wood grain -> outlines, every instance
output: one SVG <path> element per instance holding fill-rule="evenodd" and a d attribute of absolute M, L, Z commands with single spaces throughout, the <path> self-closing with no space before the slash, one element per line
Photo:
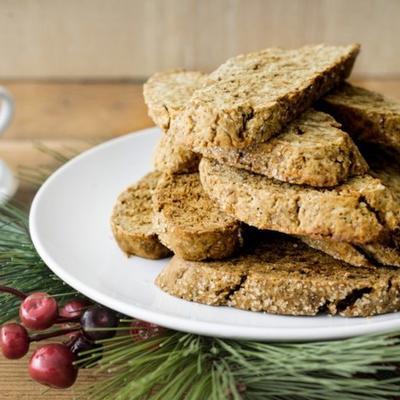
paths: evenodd
<path fill-rule="evenodd" d="M 26 168 L 32 171 L 36 171 L 40 168 L 44 168 L 47 171 L 52 171 L 62 164 L 47 152 L 47 150 L 53 150 L 62 154 L 74 155 L 93 146 L 98 141 L 91 139 L 86 140 L 70 139 L 47 140 L 38 138 L 31 140 L 2 140 L 0 147 L 0 158 L 4 160 L 17 176 L 21 176 Z M 18 203 L 24 205 L 29 205 L 36 191 L 36 187 L 26 179 L 20 179 L 19 188 L 15 198 Z"/>
<path fill-rule="evenodd" d="M 97 380 L 90 370 L 81 370 L 79 374 L 79 383 L 67 390 L 59 390 L 49 389 L 34 382 L 29 377 L 27 369 L 27 364 L 29 359 L 29 355 L 22 360 L 14 361 L 7 360 L 0 356 L 0 400 L 68 400 L 77 399 L 81 390 L 88 385 L 92 384 Z"/>
<path fill-rule="evenodd" d="M 63 83 L 16 82 L 1 81 L 3 85 L 11 92 L 17 104 L 15 118 L 6 134 L 7 139 L 25 139 L 34 138 L 38 139 L 75 138 L 106 138 L 115 136 L 152 125 L 147 113 L 142 96 L 142 86 L 134 83 Z"/>
<path fill-rule="evenodd" d="M 82 150 L 90 147 L 92 143 L 150 125 L 141 94 L 141 85 L 130 83 L 100 83 L 96 84 L 15 82 L 5 84 L 11 90 L 17 101 L 17 111 L 15 119 L 5 137 L 0 142 L 0 158 L 4 158 L 16 172 L 22 165 L 36 169 L 44 164 L 51 169 L 58 165 L 50 155 L 38 150 L 37 145 L 38 140 L 48 147 L 57 150 L 69 149 Z M 65 391 L 47 390 L 30 380 L 27 373 L 27 359 L 11 362 L 0 357 L 0 400 L 48 400 L 75 399 L 78 392 L 84 387 L 95 380 L 89 371 L 81 371 L 78 382 L 73 389 Z M 357 83 L 391 96 L 400 100 L 400 81 L 386 81 L 370 80 Z M 28 205 L 37 188 L 23 181 L 17 194 L 17 200 Z"/>
<path fill-rule="evenodd" d="M 391 77 L 400 75 L 400 25 L 398 21 L 400 13 L 400 2 L 396 0 L 233 0 L 111 0 L 2 0 L 0 16 L 0 44 L 2 55 L 0 66 L 0 76 L 7 78 L 135 78 L 147 76 L 155 71 L 173 67 L 199 68 L 207 71 L 214 68 L 228 57 L 239 53 L 271 46 L 295 47 L 307 43 L 345 43 L 357 41 L 363 44 L 363 50 L 355 69 L 356 74 L 367 76 Z"/>

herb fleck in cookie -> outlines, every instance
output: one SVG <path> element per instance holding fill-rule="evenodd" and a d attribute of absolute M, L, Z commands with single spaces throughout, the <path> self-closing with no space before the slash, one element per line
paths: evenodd
<path fill-rule="evenodd" d="M 378 179 L 368 175 L 353 178 L 341 185 L 333 188 L 313 188 L 279 182 L 262 176 L 221 164 L 213 160 L 202 158 L 199 168 L 201 181 L 206 192 L 226 213 L 237 219 L 260 229 L 268 229 L 290 234 L 329 238 L 334 240 L 362 244 L 378 240 L 386 232 L 398 229 L 400 221 L 400 208 L 392 192 Z"/>
<path fill-rule="evenodd" d="M 400 267 L 400 232 L 393 231 L 388 233 L 380 242 L 373 242 L 362 245 L 355 245 L 350 243 L 338 242 L 321 238 L 301 237 L 304 242 L 315 248 L 325 252 L 336 258 L 357 266 L 376 265 L 385 265 L 389 266 Z M 381 181 L 384 186 L 391 192 L 394 199 L 394 209 L 400 210 L 400 157 L 395 150 L 391 150 L 387 147 L 372 145 L 362 147 L 362 151 L 371 167 L 370 174 Z"/>

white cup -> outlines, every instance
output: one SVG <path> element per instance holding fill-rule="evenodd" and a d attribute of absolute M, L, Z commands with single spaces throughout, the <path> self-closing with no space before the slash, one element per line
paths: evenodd
<path fill-rule="evenodd" d="M 9 199 L 13 196 L 17 188 L 18 184 L 16 179 L 8 167 L 3 160 L 0 160 L 0 203 L 3 203 Z M 4 132 L 9 125 L 12 119 L 14 112 L 14 102 L 12 97 L 8 91 L 4 88 L 0 86 L 0 135 Z"/>

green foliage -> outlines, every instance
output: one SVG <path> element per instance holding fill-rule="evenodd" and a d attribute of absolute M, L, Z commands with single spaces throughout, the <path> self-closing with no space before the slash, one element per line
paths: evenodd
<path fill-rule="evenodd" d="M 69 298 L 78 293 L 68 286 L 47 268 L 37 253 L 30 239 L 28 228 L 28 219 L 26 213 L 11 205 L 2 205 L 0 208 L 0 284 L 10 286 L 27 293 L 38 291 L 43 291 L 60 297 L 60 302 L 67 294 Z M 20 300 L 11 295 L 7 294 L 0 294 L 0 323 L 1 323 L 17 318 Z"/>
<path fill-rule="evenodd" d="M 38 291 L 45 291 L 50 294 L 57 296 L 60 303 L 66 298 L 71 298 L 78 293 L 67 285 L 48 269 L 37 253 L 30 239 L 27 214 L 21 208 L 9 204 L 0 206 L 0 284 L 13 287 L 27 293 Z M 52 169 L 45 165 L 41 165 L 34 169 L 23 166 L 19 166 L 18 178 L 38 188 L 51 173 Z M 18 316 L 19 300 L 10 295 L 0 294 L 0 323 L 14 319 Z M 53 149 L 39 142 L 35 146 L 37 150 L 47 155 L 59 167 L 78 153 L 77 149 L 64 148 L 62 152 Z"/>
<path fill-rule="evenodd" d="M 400 395 L 400 378 L 397 369 L 400 358 L 400 340 L 392 335 L 365 336 L 335 341 L 291 344 L 285 343 L 268 343 L 215 339 L 171 331 L 164 335 L 145 341 L 135 343 L 128 334 L 104 341 L 103 359 L 94 372 L 102 377 L 85 392 L 89 399 L 101 400 L 178 399 L 198 400 L 207 399 L 256 399 L 333 400 L 388 399 Z M 88 362 L 96 357 L 98 351 L 91 352 L 83 362 Z"/>

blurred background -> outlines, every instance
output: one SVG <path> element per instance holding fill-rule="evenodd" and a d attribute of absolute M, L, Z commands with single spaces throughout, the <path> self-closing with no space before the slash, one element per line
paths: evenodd
<path fill-rule="evenodd" d="M 0 27 L 0 44 L 2 51 L 0 74 L 1 78 L 48 79 L 143 79 L 155 71 L 178 66 L 206 70 L 213 69 L 229 56 L 270 46 L 295 47 L 308 43 L 321 43 L 342 44 L 356 41 L 362 43 L 363 50 L 355 69 L 355 74 L 364 77 L 397 77 L 400 70 L 400 1 L 394 0 L 175 0 L 1 0 Z"/>

